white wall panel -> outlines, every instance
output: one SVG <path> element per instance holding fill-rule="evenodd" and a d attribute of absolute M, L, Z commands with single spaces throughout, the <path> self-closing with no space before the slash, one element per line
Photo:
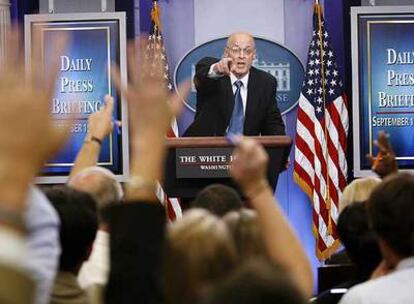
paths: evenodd
<path fill-rule="evenodd" d="M 254 35 L 264 37 L 273 40 L 277 42 L 284 43 L 284 0 L 262 0 L 258 1 L 254 0 L 194 0 L 195 41 L 196 45 L 218 37 L 226 36 L 232 32 L 241 30 L 250 32 Z"/>

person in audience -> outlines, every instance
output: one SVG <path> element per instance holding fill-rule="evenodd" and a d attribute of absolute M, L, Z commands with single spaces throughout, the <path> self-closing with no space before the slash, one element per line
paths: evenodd
<path fill-rule="evenodd" d="M 98 222 L 96 212 L 96 204 L 93 198 L 89 194 L 64 186 L 47 189 L 46 194 L 59 215 L 61 223 L 60 230 L 60 240 L 62 251 L 59 262 L 59 271 L 56 278 L 51 298 L 51 303 L 57 304 L 62 303 L 89 303 L 85 291 L 81 289 L 77 281 L 77 276 L 83 262 L 89 257 L 96 234 Z"/>
<path fill-rule="evenodd" d="M 372 144 L 377 147 L 379 151 L 376 157 L 367 154 L 367 158 L 371 165 L 371 170 L 381 178 L 385 178 L 386 176 L 394 174 L 398 172 L 398 166 L 393 149 L 389 140 L 389 135 L 382 131 L 378 132 L 378 137 Z M 350 202 L 362 202 L 366 201 L 373 190 L 380 182 L 381 180 L 374 177 L 367 177 L 354 180 L 350 184 L 346 186 L 343 193 L 340 198 L 339 205 L 339 214 Z M 352 263 L 344 249 L 341 249 L 324 262 L 327 264 L 347 264 Z"/>
<path fill-rule="evenodd" d="M 104 287 L 107 282 L 109 270 L 109 249 L 110 233 L 108 225 L 108 208 L 113 204 L 119 203 L 124 194 L 121 186 L 112 172 L 104 168 L 94 166 L 82 170 L 71 179 L 68 185 L 73 188 L 91 194 L 97 203 L 98 213 L 98 220 L 99 224 L 97 234 L 93 246 L 91 254 L 88 260 L 84 262 L 79 272 L 78 281 L 81 288 L 87 290 L 97 285 Z M 92 297 L 100 297 L 92 292 L 87 294 Z"/>
<path fill-rule="evenodd" d="M 121 184 L 113 173 L 109 170 L 105 168 L 96 166 L 88 167 L 82 170 L 69 181 L 68 186 L 75 189 L 89 193 L 94 198 L 98 205 L 98 210 L 104 210 L 108 205 L 121 202 L 124 195 Z"/>
<path fill-rule="evenodd" d="M 260 231 L 257 213 L 249 209 L 243 208 L 238 211 L 232 211 L 227 213 L 223 218 L 224 221 L 228 227 L 233 237 L 240 261 L 243 261 L 256 256 L 266 257 L 266 251 L 261 232 Z"/>
<path fill-rule="evenodd" d="M 354 303 L 411 303 L 414 296 L 414 291 L 412 287 L 412 278 L 414 274 L 414 251 L 413 247 L 414 225 L 414 176 L 407 173 L 398 173 L 390 176 L 384 179 L 382 183 L 373 191 L 368 201 L 368 213 L 371 225 L 378 238 L 378 243 L 382 254 L 383 260 L 376 270 L 373 275 L 375 278 L 352 288 L 347 292 L 341 300 L 340 304 Z"/>
<path fill-rule="evenodd" d="M 266 259 L 255 258 L 242 264 L 238 269 L 222 282 L 213 290 L 209 293 L 201 303 L 204 304 L 271 304 L 275 303 L 282 304 L 302 304 L 306 303 L 305 299 L 292 279 L 286 275 L 286 271 L 277 266 Z"/>
<path fill-rule="evenodd" d="M 130 121 L 130 143 L 131 147 L 130 176 L 125 188 L 125 204 L 118 204 L 112 207 L 109 213 L 109 218 L 111 235 L 110 252 L 110 274 L 105 296 L 105 303 L 164 303 L 161 270 L 163 251 L 165 245 L 166 219 L 165 209 L 160 203 L 156 195 L 158 181 L 162 181 L 164 167 L 163 164 L 166 153 L 165 136 L 173 115 L 178 115 L 182 107 L 181 98 L 174 94 L 169 94 L 163 75 L 163 67 L 160 56 L 155 56 L 151 64 L 142 52 L 138 54 L 142 58 L 138 61 L 134 46 L 130 44 L 128 51 L 128 63 L 131 82 L 127 88 L 122 86 L 117 68 L 113 68 L 113 78 L 118 88 L 127 97 Z M 186 96 L 191 84 L 188 82 L 179 88 L 180 96 Z"/>
<path fill-rule="evenodd" d="M 166 302 L 171 303 L 184 304 L 197 303 L 199 295 L 209 286 L 213 283 L 223 278 L 227 275 L 235 268 L 237 255 L 232 238 L 224 222 L 204 209 L 190 209 L 184 213 L 182 219 L 171 224 L 168 228 L 167 248 L 166 246 L 164 273 Z"/>
<path fill-rule="evenodd" d="M 195 198 L 190 204 L 190 208 L 203 208 L 208 210 L 212 213 L 218 216 L 224 216 L 228 211 L 238 210 L 242 208 L 243 204 L 242 200 L 239 194 L 232 188 L 228 186 L 220 184 L 213 184 L 206 187 L 199 192 Z"/>
<path fill-rule="evenodd" d="M 356 179 L 346 186 L 340 198 L 339 203 L 339 214 L 338 221 L 342 212 L 346 207 L 352 203 L 357 202 L 365 202 L 368 198 L 371 193 L 375 188 L 381 181 L 381 179 L 374 177 L 368 177 L 364 178 Z M 352 261 L 348 255 L 347 251 L 344 248 L 333 254 L 330 258 L 325 261 L 325 265 L 340 264 L 352 264 Z"/>
<path fill-rule="evenodd" d="M 102 290 L 107 283 L 109 270 L 109 234 L 107 212 L 109 206 L 120 202 L 124 195 L 122 187 L 120 183 L 112 172 L 105 168 L 96 166 L 101 148 L 101 143 L 113 130 L 112 114 L 113 110 L 113 99 L 109 96 L 105 96 L 105 104 L 100 110 L 91 114 L 88 119 L 88 131 L 84 143 L 79 152 L 72 168 L 69 181 L 68 186 L 78 190 L 86 192 L 92 195 L 97 204 L 99 225 L 95 241 L 94 242 L 92 252 L 88 260 L 84 262 L 79 272 L 78 281 L 81 288 L 86 290 L 91 303 L 101 303 L 103 295 Z"/>
<path fill-rule="evenodd" d="M 303 248 L 282 212 L 280 206 L 273 196 L 273 192 L 267 180 L 266 175 L 268 156 L 263 147 L 252 139 L 246 138 L 236 138 L 236 145 L 233 155 L 233 163 L 230 170 L 231 175 L 238 185 L 257 213 L 260 231 L 270 260 L 284 268 L 305 298 L 310 298 L 313 288 L 313 281 L 311 267 Z"/>
<path fill-rule="evenodd" d="M 356 267 L 357 273 L 356 279 L 360 282 L 368 280 L 373 272 L 382 260 L 382 256 L 377 243 L 375 234 L 369 224 L 366 202 L 354 202 L 346 207 L 340 215 L 338 219 L 338 232 L 340 239 L 346 250 L 351 260 Z"/>
<path fill-rule="evenodd" d="M 381 182 L 381 179 L 374 177 L 367 177 L 363 178 L 359 178 L 354 180 L 346 186 L 340 198 L 339 203 L 339 214 L 349 205 L 354 202 L 365 202 L 368 198 L 377 185 Z"/>
<path fill-rule="evenodd" d="M 316 303 L 331 304 L 338 303 L 341 298 L 346 291 L 353 286 L 369 279 L 382 260 L 381 252 L 378 246 L 375 234 L 369 224 L 366 202 L 354 202 L 345 207 L 339 216 L 337 228 L 340 239 L 350 259 L 354 266 L 355 273 L 347 280 L 318 295 Z"/>

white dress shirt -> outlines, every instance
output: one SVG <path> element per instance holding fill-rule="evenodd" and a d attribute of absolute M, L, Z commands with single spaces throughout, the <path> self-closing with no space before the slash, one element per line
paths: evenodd
<path fill-rule="evenodd" d="M 105 286 L 108 280 L 109 270 L 109 234 L 106 232 L 98 229 L 96 237 L 93 244 L 93 248 L 90 256 L 88 261 L 84 262 L 82 266 L 78 275 L 78 283 L 82 289 L 86 289 L 96 284 L 99 284 Z"/>
<path fill-rule="evenodd" d="M 230 82 L 231 80 L 233 94 L 235 93 L 237 88 L 235 84 L 236 80 L 240 80 L 243 84 L 240 90 L 243 106 L 243 110 L 244 114 L 246 113 L 247 99 L 247 91 L 248 85 L 249 73 L 248 73 L 240 79 L 239 79 L 232 73 L 230 73 Z M 216 73 L 213 69 L 216 63 L 212 65 L 211 65 L 209 70 L 208 77 L 209 78 L 219 78 L 224 76 L 224 75 Z"/>
<path fill-rule="evenodd" d="M 382 277 L 364 282 L 353 287 L 343 296 L 339 304 L 410 304 L 414 303 L 414 290 L 413 286 L 414 268 L 414 257 L 408 258 L 401 261 L 393 272 Z"/>

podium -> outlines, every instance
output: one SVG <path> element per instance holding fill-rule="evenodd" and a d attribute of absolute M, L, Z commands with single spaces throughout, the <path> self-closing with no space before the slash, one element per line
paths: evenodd
<path fill-rule="evenodd" d="M 231 163 L 231 157 L 234 146 L 224 137 L 186 137 L 184 138 L 168 138 L 166 143 L 168 151 L 165 167 L 165 177 L 163 189 L 171 197 L 194 198 L 199 191 L 210 184 L 217 183 L 224 184 L 234 188 L 240 193 L 241 192 L 231 178 L 229 174 L 228 169 Z M 274 191 L 277 183 L 279 173 L 284 170 L 292 144 L 292 140 L 287 136 L 253 136 L 253 138 L 263 145 L 269 156 L 269 160 L 267 172 L 267 178 Z"/>

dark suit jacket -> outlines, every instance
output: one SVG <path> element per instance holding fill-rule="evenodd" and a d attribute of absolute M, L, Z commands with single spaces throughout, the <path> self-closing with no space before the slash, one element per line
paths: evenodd
<path fill-rule="evenodd" d="M 234 99 L 231 82 L 229 76 L 225 76 L 215 79 L 208 78 L 207 76 L 211 65 L 219 60 L 215 58 L 206 57 L 199 61 L 196 66 L 196 74 L 194 79 L 197 90 L 197 109 L 194 121 L 185 132 L 184 136 L 224 136 L 232 115 L 234 104 Z M 276 80 L 272 75 L 252 67 L 249 75 L 247 93 L 247 102 L 245 115 L 244 130 L 244 135 L 285 135 L 285 127 L 279 110 L 276 103 L 276 89 L 277 85 Z"/>
<path fill-rule="evenodd" d="M 110 235 L 110 269 L 109 280 L 106 288 L 105 301 L 106 304 L 136 304 L 140 303 L 151 304 L 163 304 L 161 265 L 165 235 L 166 217 L 164 208 L 160 205 L 155 203 L 135 202 L 129 202 L 124 204 L 118 204 L 112 207 L 109 213 Z"/>

